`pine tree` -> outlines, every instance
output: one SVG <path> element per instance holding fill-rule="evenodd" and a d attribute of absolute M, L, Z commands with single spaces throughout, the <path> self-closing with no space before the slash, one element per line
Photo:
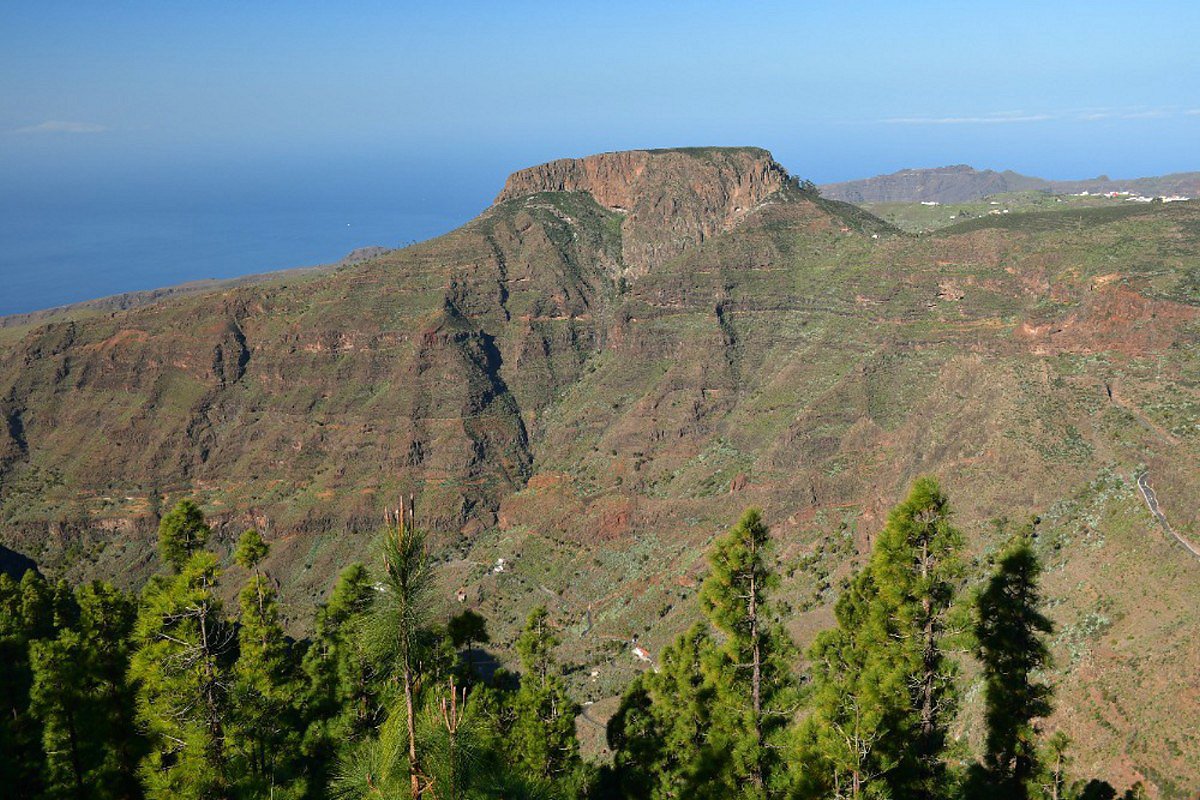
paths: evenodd
<path fill-rule="evenodd" d="M 314 729 L 323 729 L 322 735 L 334 741 L 356 741 L 379 722 L 379 705 L 373 689 L 374 674 L 362 633 L 363 625 L 374 593 L 366 568 L 357 562 L 342 570 L 327 603 L 318 608 L 313 639 L 304 657 L 303 668 L 307 682 L 307 714 L 314 722 Z"/>
<path fill-rule="evenodd" d="M 513 796 L 503 792 L 508 782 L 503 777 L 504 768 L 497 757 L 498 751 L 489 751 L 490 742 L 478 706 L 468 699 L 468 691 L 455 686 L 454 678 L 450 679 L 431 696 L 420 721 L 425 754 L 424 762 L 436 800 L 461 800 L 468 797 L 492 796 L 487 790 L 500 790 L 495 797 Z"/>
<path fill-rule="evenodd" d="M 469 648 L 475 644 L 485 644 L 490 641 L 484 617 L 472 610 L 468 609 L 451 618 L 447 625 L 447 634 L 450 638 L 452 645 L 457 648 Z"/>
<path fill-rule="evenodd" d="M 811 711 L 799 733 L 801 797 L 861 798 L 887 796 L 888 790 L 883 778 L 896 766 L 896 758 L 885 753 L 881 744 L 890 734 L 889 724 L 908 706 L 907 674 L 890 659 L 880 657 L 885 643 L 879 638 L 880 630 L 871 624 L 871 608 L 877 596 L 871 569 L 860 571 L 835 605 L 836 628 L 819 634 L 810 649 L 812 684 L 810 699 Z"/>
<path fill-rule="evenodd" d="M 944 642 L 947 621 L 960 568 L 961 534 L 951 525 L 949 503 L 934 478 L 917 479 L 907 499 L 892 511 L 873 553 L 871 568 L 877 595 L 871 609 L 878 657 L 904 672 L 911 703 L 889 722 L 890 736 L 879 744 L 886 755 L 898 763 L 885 776 L 896 799 L 941 797 L 946 789 L 945 751 L 948 726 L 956 709 L 953 682 L 957 668 L 946 656 Z M 893 672 L 885 666 L 881 672 Z"/>
<path fill-rule="evenodd" d="M 405 730 L 410 790 L 413 800 L 421 800 L 427 778 L 423 775 L 416 732 L 418 703 L 419 651 L 422 634 L 429 615 L 429 595 L 432 579 L 424 533 L 401 511 L 384 532 L 384 580 L 381 595 L 377 600 L 377 632 L 386 648 L 394 654 L 403 693 Z"/>
<path fill-rule="evenodd" d="M 394 798 L 408 800 L 413 797 L 410 771 L 408 721 L 403 713 L 393 713 L 384 718 L 372 738 L 364 740 L 344 750 L 340 755 L 338 763 L 332 773 L 329 794 L 339 800 L 372 800 L 376 798 Z M 428 776 L 421 774 L 422 792 L 427 784 Z"/>
<path fill-rule="evenodd" d="M 98 769 L 96 781 L 103 787 L 104 796 L 115 798 L 138 798 L 143 793 L 137 775 L 138 764 L 146 749 L 146 742 L 136 726 L 136 696 L 128 675 L 132 653 L 132 636 L 137 616 L 137 605 L 135 597 L 104 582 L 96 581 L 81 588 L 77 593 L 80 609 L 80 629 L 84 638 L 90 643 L 90 659 L 94 691 L 93 701 L 98 707 L 97 724 L 104 732 L 106 758 Z"/>
<path fill-rule="evenodd" d="M 33 570 L 27 570 L 19 582 L 14 581 L 6 574 L 0 573 L 0 705 L 0 754 L 0 785 L 12 792 L 15 798 L 34 798 L 41 792 L 45 763 L 42 747 L 42 727 L 37 717 L 30 712 L 30 693 L 33 677 L 29 656 L 31 643 L 53 636 L 53 596 L 43 578 Z"/>
<path fill-rule="evenodd" d="M 343 576 L 347 597 L 357 594 L 354 588 L 361 579 L 370 598 L 370 613 L 355 634 L 366 643 L 369 668 L 385 667 L 372 691 L 380 691 L 379 703 L 387 712 L 373 734 L 341 752 L 331 783 L 334 795 L 347 798 L 403 797 L 420 798 L 536 796 L 538 788 L 513 778 L 486 749 L 492 736 L 478 711 L 479 704 L 448 685 L 457 658 L 444 631 L 429 625 L 433 573 L 427 553 L 425 533 L 415 526 L 411 510 L 390 513 L 383 537 L 383 574 L 380 583 L 367 585 L 364 573 Z M 336 631 L 340 626 L 337 592 L 322 618 L 326 631 Z M 308 660 L 310 668 L 328 662 L 327 656 Z M 341 644 L 336 644 L 329 655 L 336 656 Z M 327 671 L 323 666 L 312 673 L 318 675 Z"/>
<path fill-rule="evenodd" d="M 653 713 L 654 725 L 660 739 L 656 761 L 652 768 L 655 788 L 651 796 L 658 798 L 705 795 L 722 783 L 719 779 L 728 772 L 730 759 L 727 751 L 709 744 L 717 691 L 710 670 L 720 657 L 706 625 L 697 623 L 660 654 L 657 672 L 646 673 L 643 678 Z"/>
<path fill-rule="evenodd" d="M 713 751 L 729 754 L 729 770 L 725 776 L 729 796 L 764 797 L 781 793 L 786 776 L 775 745 L 792 711 L 792 678 L 786 658 L 790 646 L 777 623 L 771 619 L 767 603 L 768 593 L 777 581 L 769 565 L 769 532 L 758 511 L 750 508 L 727 534 L 717 540 L 709 554 L 710 572 L 700 592 L 702 611 L 724 640 L 711 669 L 719 715 L 714 716 L 711 739 L 723 740 Z"/>
<path fill-rule="evenodd" d="M 302 668 L 305 683 L 303 708 L 306 727 L 301 748 L 306 764 L 307 795 L 321 798 L 330 778 L 329 771 L 345 748 L 355 745 L 376 728 L 383 718 L 376 673 L 363 631 L 374 592 L 366 568 L 361 564 L 351 564 L 341 571 L 328 602 L 317 609 L 314 635 L 303 657 Z"/>
<path fill-rule="evenodd" d="M 78 591 L 79 618 L 76 626 L 61 628 L 56 638 L 32 643 L 31 654 L 33 678 L 31 710 L 43 723 L 43 745 L 46 756 L 46 788 L 48 797 L 79 798 L 127 798 L 141 795 L 135 772 L 140 746 L 133 719 L 133 699 L 125 675 L 129 657 L 129 640 L 135 613 L 131 599 L 108 585 L 97 582 Z"/>
<path fill-rule="evenodd" d="M 978 656 L 983 666 L 987 733 L 982 778 L 988 795 L 1002 795 L 1019 800 L 1028 799 L 1039 771 L 1037 720 L 1050 714 L 1051 687 L 1034 676 L 1048 665 L 1049 651 L 1044 638 L 1052 631 L 1051 622 L 1039 611 L 1040 595 L 1038 587 L 1040 565 L 1027 536 L 1020 536 L 1001 557 L 995 572 L 977 602 L 977 620 L 975 628 Z"/>
<path fill-rule="evenodd" d="M 961 537 L 949 522 L 948 502 L 935 481 L 926 477 L 916 482 L 907 499 L 892 511 L 866 569 L 857 575 L 834 609 L 839 627 L 818 636 L 809 655 L 813 664 L 812 713 L 801 730 L 800 749 L 802 794 L 809 797 L 842 797 L 937 798 L 945 794 L 948 782 L 944 762 L 946 732 L 954 710 L 954 665 L 946 656 L 944 640 L 958 572 Z"/>
<path fill-rule="evenodd" d="M 211 535 L 211 531 L 205 520 L 199 507 L 190 499 L 185 499 L 178 502 L 172 510 L 160 520 L 158 532 L 158 546 L 161 559 L 174 572 L 180 572 L 193 554 L 203 548 Z"/>
<path fill-rule="evenodd" d="M 256 576 L 260 575 L 259 566 L 264 559 L 269 555 L 270 547 L 256 529 L 251 528 L 245 531 L 239 539 L 234 555 L 235 562 L 241 567 L 252 572 Z"/>
<path fill-rule="evenodd" d="M 264 796 L 275 791 L 295 776 L 295 754 L 300 737 L 300 723 L 296 708 L 299 691 L 291 650 L 279 620 L 275 589 L 258 567 L 270 550 L 257 531 L 249 530 L 241 536 L 234 560 L 253 574 L 239 595 L 238 658 L 233 670 L 232 715 L 229 737 L 241 794 L 248 797 Z"/>
<path fill-rule="evenodd" d="M 349 797 L 369 796 L 401 791 L 396 781 L 403 774 L 407 797 L 418 800 L 426 795 L 431 778 L 424 765 L 418 715 L 427 699 L 421 692 L 423 678 L 439 679 L 438 665 L 423 662 L 431 651 L 427 624 L 430 608 L 430 591 L 433 577 L 427 552 L 425 533 L 414 525 L 411 510 L 389 512 L 382 539 L 383 561 L 382 581 L 374 587 L 371 611 L 362 630 L 371 662 L 389 666 L 386 688 L 399 694 L 394 698 L 386 695 L 381 701 L 387 712 L 376 737 L 367 739 L 342 753 L 335 781 L 339 792 Z"/>
<path fill-rule="evenodd" d="M 618 770 L 605 776 L 610 785 L 627 786 L 637 797 L 780 797 L 790 789 L 791 776 L 779 754 L 788 721 L 795 710 L 797 694 L 788 659 L 792 648 L 770 611 L 768 597 L 776 579 L 770 567 L 768 531 L 759 513 L 751 508 L 729 532 L 717 540 L 709 554 L 711 570 L 701 592 L 701 606 L 710 624 L 699 623 L 662 652 L 656 672 L 644 674 L 625 700 L 608 733 Z M 710 625 L 722 637 L 719 646 L 710 633 Z"/>
<path fill-rule="evenodd" d="M 31 690 L 31 710 L 43 724 L 43 747 L 47 757 L 44 777 L 47 797 L 84 799 L 93 796 L 89 789 L 96 763 L 102 760 L 104 742 L 95 738 L 99 731 L 95 728 L 88 702 L 90 698 L 87 643 L 76 629 L 65 629 L 54 639 L 35 642 L 31 645 L 30 658 L 34 678 Z"/>
<path fill-rule="evenodd" d="M 489 731 L 485 712 L 478 700 L 488 694 L 482 687 L 465 691 L 456 686 L 451 679 L 420 693 L 421 705 L 415 727 L 422 767 L 422 789 L 424 796 L 444 800 L 523 798 L 533 800 L 550 797 L 545 782 L 515 770 L 504 760 L 507 742 L 495 740 L 493 731 Z M 407 760 L 403 755 L 407 748 L 407 721 L 403 714 L 395 713 L 386 718 L 374 738 L 350 750 L 343 759 L 331 785 L 331 795 L 346 800 L 410 797 L 411 788 Z"/>
<path fill-rule="evenodd" d="M 577 737 L 575 733 L 575 719 L 581 709 L 569 696 L 553 651 L 560 641 L 551 629 L 546 607 L 538 607 L 531 612 L 516 645 L 523 670 L 514 703 L 515 718 L 511 736 L 512 747 L 516 762 L 533 777 L 550 781 L 561 780 L 580 765 Z"/>
<path fill-rule="evenodd" d="M 42 725 L 43 752 L 48 754 L 43 773 L 47 796 L 87 798 L 87 774 L 96 755 L 92 750 L 88 727 L 80 707 L 87 696 L 87 670 L 85 646 L 77 630 L 66 629 L 55 638 L 32 642 L 30 646 L 30 665 L 33 678 L 30 693 L 30 711 Z"/>
<path fill-rule="evenodd" d="M 130 675 L 137 682 L 138 719 L 150 739 L 150 749 L 140 768 L 148 798 L 185 798 L 195 800 L 226 797 L 230 786 L 225 731 L 228 709 L 229 663 L 235 633 L 222 617 L 221 605 L 215 593 L 219 573 L 216 556 L 202 549 L 193 554 L 179 573 L 168 578 L 156 577 L 146 586 L 134 634 L 135 651 L 131 660 Z"/>
<path fill-rule="evenodd" d="M 1041 783 L 1041 795 L 1046 800 L 1067 800 L 1067 770 L 1071 761 L 1069 753 L 1070 739 L 1064 732 L 1058 731 L 1050 737 L 1045 746 L 1045 753 L 1042 759 L 1043 771 Z"/>
<path fill-rule="evenodd" d="M 1133 784 L 1123 795 L 1123 800 L 1147 800 L 1148 795 L 1143 784 L 1139 781 Z"/>
<path fill-rule="evenodd" d="M 475 611 L 468 609 L 448 620 L 446 631 L 452 646 L 464 652 L 466 659 L 465 671 L 467 682 L 473 681 L 474 676 L 474 665 L 472 659 L 472 650 L 475 644 L 486 644 L 490 642 L 485 619 Z"/>

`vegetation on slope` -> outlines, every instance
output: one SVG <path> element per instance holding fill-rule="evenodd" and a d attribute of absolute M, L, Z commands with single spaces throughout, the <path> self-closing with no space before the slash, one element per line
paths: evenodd
<path fill-rule="evenodd" d="M 869 564 L 855 575 L 837 605 L 836 626 L 817 637 L 806 665 L 798 661 L 774 594 L 778 584 L 771 534 L 754 508 L 712 546 L 699 606 L 704 620 L 662 653 L 662 667 L 635 680 L 607 730 L 614 761 L 600 764 L 581 759 L 576 732 L 577 704 L 569 697 L 555 653 L 561 640 L 549 610 L 535 607 L 517 641 L 521 674 L 479 671 L 470 644 L 488 640 L 482 618 L 467 612 L 436 625 L 426 536 L 407 511 L 388 516 L 376 583 L 360 564 L 347 566 L 310 639 L 290 640 L 278 624 L 274 585 L 259 567 L 270 548 L 253 529 L 241 536 L 236 562 L 250 572 L 235 617 L 228 617 L 214 592 L 221 577 L 203 517 L 185 500 L 163 519 L 157 543 L 164 567 L 135 599 L 105 584 L 51 587 L 33 570 L 18 582 L 0 574 L 0 642 L 6 707 L 0 726 L 6 784 L 17 798 L 427 798 L 771 798 L 1114 798 L 1110 785 L 1069 774 L 1069 737 L 1045 730 L 1053 688 L 1043 680 L 1052 625 L 1040 612 L 1039 565 L 1030 528 L 1014 537 L 978 596 L 963 593 L 962 547 L 947 499 L 934 479 L 922 478 L 890 515 Z M 955 641 L 971 641 L 985 678 L 987 736 L 978 755 L 951 739 L 962 683 Z M 1124 797 L 1143 797 L 1140 783 Z"/>
<path fill-rule="evenodd" d="M 245 570 L 232 562 L 237 536 L 253 526 L 273 547 L 261 566 L 280 582 L 279 618 L 294 637 L 313 634 L 311 605 L 328 596 L 339 568 L 367 553 L 386 498 L 414 493 L 429 525 L 440 600 L 458 596 L 487 616 L 500 659 L 515 664 L 513 645 L 534 605 L 546 602 L 563 628 L 559 652 L 569 693 L 603 721 L 645 662 L 630 656 L 629 641 L 657 654 L 702 617 L 696 600 L 714 532 L 731 527 L 741 506 L 759 506 L 777 533 L 779 601 L 790 636 L 802 650 L 833 621 L 834 605 L 867 559 L 887 506 L 918 474 L 937 472 L 957 498 L 968 559 L 985 559 L 1003 547 L 1012 520 L 1040 514 L 1046 615 L 1058 626 L 1050 644 L 1060 699 L 1053 724 L 1074 731 L 1079 768 L 1124 786 L 1141 779 L 1179 792 L 1200 782 L 1200 706 L 1185 699 L 1199 665 L 1196 560 L 1157 530 L 1133 480 L 1144 468 L 1175 531 L 1197 539 L 1200 336 L 1200 221 L 1192 203 L 1137 207 L 1116 219 L 1077 213 L 994 217 L 927 237 L 901 236 L 868 214 L 783 185 L 725 227 L 723 184 L 689 187 L 729 154 L 715 152 L 700 161 L 676 152 L 633 197 L 664 214 L 676 203 L 690 204 L 679 228 L 643 227 L 586 192 L 540 191 L 503 201 L 458 232 L 333 273 L 168 300 L 152 307 L 0 331 L 0 537 L 7 548 L 78 584 L 102 576 L 139 589 L 154 572 L 153 537 L 161 515 L 182 497 L 194 497 L 214 526 L 209 546 L 236 579 L 217 583 L 216 596 L 231 611 Z M 964 694 L 953 734 L 978 750 L 986 703 L 979 692 Z M 604 748 L 596 735 L 582 736 L 584 754 Z"/>

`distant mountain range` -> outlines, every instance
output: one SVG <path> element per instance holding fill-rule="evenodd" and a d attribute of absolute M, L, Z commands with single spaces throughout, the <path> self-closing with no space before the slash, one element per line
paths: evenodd
<path fill-rule="evenodd" d="M 1200 172 L 1177 173 L 1164 176 L 1127 179 L 1112 179 L 1105 175 L 1090 179 L 1070 181 L 1055 181 L 1024 175 L 1011 171 L 977 170 L 967 164 L 934 168 L 906 169 L 893 173 L 860 180 L 826 184 L 819 187 L 823 197 L 855 203 L 908 202 L 927 201 L 946 203 L 970 202 L 994 194 L 1022 191 L 1042 191 L 1058 194 L 1068 194 L 1086 191 L 1096 193 L 1123 191 L 1149 196 L 1200 196 Z"/>

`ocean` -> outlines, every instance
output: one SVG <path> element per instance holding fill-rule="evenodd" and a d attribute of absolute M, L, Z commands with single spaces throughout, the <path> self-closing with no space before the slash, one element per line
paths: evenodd
<path fill-rule="evenodd" d="M 277 173 L 240 175 L 223 186 L 220 179 L 191 172 L 121 185 L 78 185 L 47 191 L 0 190 L 0 315 L 38 310 L 124 292 L 157 288 L 200 279 L 221 278 L 334 262 L 360 246 L 395 247 L 430 238 L 457 227 L 481 211 L 490 200 L 488 189 L 456 185 L 430 193 L 425 174 L 416 181 L 364 171 L 324 181 L 309 176 L 291 181 Z"/>

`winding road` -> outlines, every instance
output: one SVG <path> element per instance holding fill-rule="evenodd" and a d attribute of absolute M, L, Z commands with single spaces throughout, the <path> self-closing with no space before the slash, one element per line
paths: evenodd
<path fill-rule="evenodd" d="M 1178 542 L 1196 557 L 1200 559 L 1200 551 L 1187 540 L 1177 533 L 1170 525 L 1161 509 L 1155 492 L 1148 484 L 1148 472 L 1142 472 L 1137 476 L 1136 481 L 1139 492 L 1151 513 L 1168 533 Z"/>

